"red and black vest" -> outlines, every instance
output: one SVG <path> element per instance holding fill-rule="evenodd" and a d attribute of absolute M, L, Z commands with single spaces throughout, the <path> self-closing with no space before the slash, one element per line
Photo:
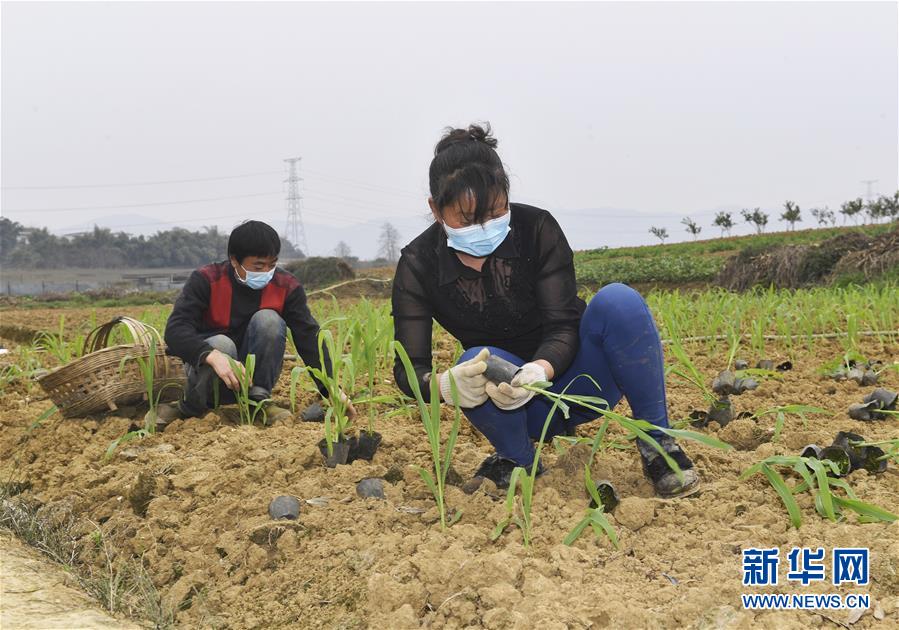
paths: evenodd
<path fill-rule="evenodd" d="M 207 280 L 210 286 L 210 295 L 209 304 L 203 315 L 203 320 L 208 329 L 225 330 L 230 329 L 232 308 L 233 288 L 230 261 L 205 265 L 198 270 Z M 261 291 L 260 301 L 257 310 L 268 309 L 274 310 L 283 316 L 285 301 L 290 292 L 300 285 L 293 275 L 276 268 L 273 279 Z"/>

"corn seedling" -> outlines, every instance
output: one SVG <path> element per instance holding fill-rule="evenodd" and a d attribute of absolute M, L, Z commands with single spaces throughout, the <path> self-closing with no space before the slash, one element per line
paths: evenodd
<path fill-rule="evenodd" d="M 559 408 L 566 419 L 570 416 L 570 404 L 578 405 L 603 416 L 604 420 L 594 440 L 593 454 L 601 448 L 602 442 L 610 422 L 614 422 L 627 432 L 631 433 L 648 444 L 661 455 L 671 469 L 682 480 L 684 475 L 676 462 L 668 455 L 657 441 L 649 435 L 647 431 L 658 431 L 676 439 L 685 439 L 698 442 L 710 447 L 728 450 L 732 448 L 729 444 L 707 435 L 693 431 L 656 426 L 644 420 L 633 419 L 608 409 L 606 401 L 595 396 L 576 395 L 564 393 L 575 380 L 582 377 L 589 379 L 599 391 L 600 385 L 590 375 L 582 374 L 571 381 L 562 393 L 556 393 L 548 390 L 549 383 L 536 383 L 532 385 L 525 385 L 524 388 L 540 394 L 551 400 L 559 402 Z"/>
<path fill-rule="evenodd" d="M 325 386 L 329 405 L 324 417 L 324 438 L 328 455 L 333 455 L 335 443 L 344 440 L 350 423 L 347 414 L 349 399 L 340 386 L 346 380 L 352 388 L 355 378 L 355 368 L 351 356 L 340 353 L 331 330 L 322 327 L 319 333 L 318 346 L 321 367 L 299 366 L 292 369 L 290 377 L 290 388 L 291 404 L 293 408 L 299 379 L 304 373 L 308 373 Z M 326 352 L 330 359 L 332 369 L 330 375 L 324 368 L 324 357 Z"/>
<path fill-rule="evenodd" d="M 390 352 L 384 353 L 386 339 L 389 345 L 390 335 L 386 334 L 392 332 L 383 325 L 384 319 L 379 311 L 374 310 L 369 304 L 365 324 L 356 327 L 356 334 L 359 340 L 354 339 L 354 348 L 357 344 L 361 347 L 367 374 L 367 395 L 368 419 L 367 430 L 369 434 L 374 433 L 375 405 L 377 401 L 374 391 L 374 386 L 376 374 L 379 368 L 379 357 Z"/>
<path fill-rule="evenodd" d="M 33 431 L 43 426 L 43 422 L 59 411 L 57 406 L 54 405 L 39 415 L 29 426 L 26 430 L 26 435 L 30 436 Z"/>
<path fill-rule="evenodd" d="M 835 478 L 841 473 L 838 467 L 833 461 L 797 456 L 772 456 L 752 466 L 741 475 L 740 479 L 745 479 L 757 473 L 763 474 L 780 497 L 789 515 L 791 525 L 798 529 L 802 522 L 802 513 L 794 495 L 808 491 L 813 494 L 816 511 L 823 517 L 833 521 L 842 518 L 842 508 L 856 512 L 862 522 L 884 521 L 889 522 L 897 520 L 897 515 L 874 505 L 860 501 L 848 483 L 843 479 Z M 775 467 L 788 467 L 803 479 L 796 486 L 790 487 Z M 845 498 L 832 492 L 835 487 L 841 489 L 846 493 Z"/>
<path fill-rule="evenodd" d="M 671 353 L 679 363 L 669 369 L 673 373 L 694 386 L 698 389 L 707 402 L 712 403 L 716 402 L 717 398 L 705 381 L 702 375 L 696 367 L 683 347 L 679 340 L 673 340 L 669 347 Z"/>
<path fill-rule="evenodd" d="M 168 387 L 181 387 L 172 383 L 167 384 L 157 391 L 155 385 L 155 374 L 157 351 L 156 339 L 151 338 L 148 348 L 148 354 L 147 358 L 140 356 L 124 356 L 119 365 L 119 375 L 123 372 L 126 362 L 130 360 L 136 362 L 144 384 L 144 395 L 148 403 L 149 408 L 144 421 L 144 426 L 140 429 L 129 432 L 111 442 L 104 455 L 104 460 L 108 460 L 120 444 L 134 439 L 147 437 L 156 433 L 157 408 L 162 395 Z M 55 411 L 55 407 L 47 411 L 48 415 Z"/>
<path fill-rule="evenodd" d="M 605 537 L 609 539 L 615 549 L 619 549 L 619 542 L 616 531 L 606 517 L 604 505 L 592 477 L 589 462 L 584 469 L 585 486 L 593 502 L 597 507 L 588 508 L 583 518 L 564 539 L 563 544 L 571 546 L 589 525 L 598 541 Z"/>
<path fill-rule="evenodd" d="M 727 450 L 733 447 L 723 442 L 703 434 L 691 431 L 659 427 L 643 420 L 636 420 L 610 410 L 606 400 L 598 396 L 567 394 L 568 389 L 578 378 L 586 378 L 593 383 L 598 392 L 602 390 L 599 385 L 589 374 L 581 374 L 570 381 L 559 394 L 548 390 L 552 383 L 545 382 L 522 386 L 528 390 L 546 397 L 553 402 L 543 426 L 540 438 L 537 443 L 534 460 L 529 474 L 521 466 L 514 469 L 511 478 L 506 500 L 506 516 L 497 525 L 492 534 L 492 540 L 498 538 L 509 524 L 514 522 L 522 530 L 525 547 L 529 546 L 531 538 L 531 512 L 535 477 L 541 451 L 549 425 L 558 408 L 566 419 L 570 417 L 570 405 L 577 405 L 600 414 L 604 420 L 593 440 L 591 459 L 602 447 L 609 424 L 613 422 L 643 440 L 659 453 L 680 480 L 684 480 L 683 472 L 678 465 L 655 439 L 649 435 L 647 431 L 658 430 L 672 437 L 693 440 L 713 447 Z M 516 484 L 521 486 L 521 516 L 517 515 L 515 509 Z"/>
<path fill-rule="evenodd" d="M 786 415 L 794 414 L 799 416 L 802 421 L 804 427 L 807 428 L 807 423 L 806 414 L 818 414 L 833 415 L 828 411 L 821 408 L 808 405 L 796 404 L 791 404 L 771 408 L 755 412 L 750 418 L 756 420 L 768 415 L 775 415 L 775 425 L 772 440 L 776 442 L 779 438 L 784 426 Z"/>
<path fill-rule="evenodd" d="M 235 398 L 238 408 L 241 425 L 254 425 L 258 416 L 262 414 L 262 423 L 267 425 L 267 414 L 264 406 L 271 401 L 270 397 L 259 401 L 254 400 L 249 397 L 249 391 L 253 384 L 253 378 L 255 370 L 255 354 L 248 354 L 243 365 L 228 356 L 230 366 L 238 381 L 238 388 L 234 393 Z"/>
<path fill-rule="evenodd" d="M 530 546 L 532 527 L 531 513 L 533 504 L 533 494 L 539 461 L 547 430 L 557 409 L 564 404 L 567 415 L 568 407 L 560 398 L 556 398 L 545 419 L 537 445 L 529 474 L 524 467 L 518 466 L 512 470 L 505 504 L 506 514 L 495 527 L 491 535 L 491 540 L 496 540 L 503 532 L 510 523 L 515 523 L 522 532 L 525 548 Z M 546 382 L 533 384 L 535 392 L 543 392 L 551 383 Z M 520 485 L 520 516 L 516 508 L 516 490 Z M 605 400 L 598 397 L 593 397 L 598 404 L 608 404 Z M 576 379 L 574 379 L 562 390 L 564 394 Z"/>
<path fill-rule="evenodd" d="M 53 333 L 46 331 L 42 331 L 38 333 L 35 339 L 35 344 L 38 349 L 56 358 L 60 364 L 64 365 L 68 363 L 73 359 L 81 356 L 83 348 L 84 336 L 79 334 L 72 342 L 65 341 L 65 316 L 61 314 L 57 332 Z"/>
<path fill-rule="evenodd" d="M 439 510 L 441 526 L 444 530 L 461 518 L 462 510 L 456 510 L 448 523 L 445 502 L 446 476 L 451 466 L 453 454 L 461 423 L 461 412 L 458 402 L 458 394 L 455 382 L 451 373 L 449 375 L 454 409 L 453 423 L 441 453 L 440 435 L 441 411 L 439 384 L 436 370 L 432 368 L 429 383 L 430 400 L 427 404 L 423 397 L 416 372 L 405 350 L 399 342 L 394 342 L 394 348 L 404 367 L 409 383 L 419 407 L 421 418 L 426 430 L 432 458 L 432 471 L 419 467 L 419 474 L 434 496 Z"/>

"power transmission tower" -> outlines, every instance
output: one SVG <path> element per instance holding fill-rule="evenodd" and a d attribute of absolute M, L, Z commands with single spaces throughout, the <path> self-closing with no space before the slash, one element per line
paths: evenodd
<path fill-rule="evenodd" d="M 872 185 L 880 181 L 876 179 L 874 180 L 861 180 L 861 183 L 866 184 L 867 188 L 866 193 L 866 200 L 870 202 L 872 197 Z"/>
<path fill-rule="evenodd" d="M 299 191 L 299 182 L 303 180 L 298 174 L 298 164 L 302 158 L 298 157 L 283 160 L 289 164 L 289 178 L 285 180 L 288 185 L 288 189 L 286 201 L 287 207 L 287 217 L 286 230 L 284 238 L 292 243 L 295 247 L 299 247 L 305 256 L 309 256 L 308 246 L 300 211 L 300 202 L 302 198 Z"/>

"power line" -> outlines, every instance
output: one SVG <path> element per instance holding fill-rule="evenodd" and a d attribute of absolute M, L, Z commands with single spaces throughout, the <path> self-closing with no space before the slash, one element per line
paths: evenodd
<path fill-rule="evenodd" d="M 58 212 L 121 209 L 175 205 L 247 198 L 277 195 L 283 194 L 279 191 L 274 192 L 256 193 L 249 194 L 210 198 L 160 202 L 154 202 L 135 204 L 100 206 L 65 207 L 59 208 L 17 209 L 4 209 L 4 212 L 17 212 L 21 213 L 30 212 Z"/>
<path fill-rule="evenodd" d="M 422 197 L 422 193 L 416 193 L 409 190 L 393 187 L 376 184 L 371 184 L 362 182 L 355 180 L 336 177 L 315 171 L 304 169 L 304 175 L 329 181 L 328 180 L 347 186 L 371 190 L 377 192 L 383 192 L 408 196 L 420 200 Z"/>
<path fill-rule="evenodd" d="M 268 171 L 262 172 L 202 178 L 167 180 L 128 183 L 106 184 L 70 185 L 42 186 L 4 186 L 0 187 L 4 190 L 52 190 L 75 189 L 108 188 L 120 188 L 167 184 L 175 184 L 210 181 L 217 181 L 233 179 L 247 178 L 281 173 L 281 171 Z"/>
<path fill-rule="evenodd" d="M 121 231 L 127 228 L 159 226 L 174 226 L 178 228 L 179 224 L 203 221 L 213 221 L 232 218 L 246 217 L 249 215 L 245 212 L 241 213 L 228 215 L 219 215 L 202 217 L 198 217 L 187 219 L 180 219 L 173 221 L 155 221 L 151 223 L 145 223 L 127 224 L 106 228 L 100 229 L 109 229 L 115 231 Z M 253 216 L 271 215 L 282 212 L 282 210 L 271 210 L 273 211 L 252 212 Z M 62 236 L 80 233 L 85 230 L 74 230 L 65 232 L 58 232 L 57 234 Z M 97 221 L 91 222 L 96 225 Z"/>

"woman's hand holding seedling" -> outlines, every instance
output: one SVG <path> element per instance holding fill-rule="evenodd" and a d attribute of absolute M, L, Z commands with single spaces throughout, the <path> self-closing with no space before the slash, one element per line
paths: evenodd
<path fill-rule="evenodd" d="M 214 348 L 207 356 L 205 361 L 230 390 L 237 391 L 240 386 L 240 380 L 232 368 L 232 364 L 239 367 L 238 369 L 245 373 L 244 365 L 235 361 L 233 363 L 229 356 Z"/>
<path fill-rule="evenodd" d="M 547 371 L 540 361 L 527 363 L 521 367 L 510 383 L 495 384 L 488 381 L 486 388 L 487 394 L 498 408 L 505 410 L 511 410 L 516 409 L 524 405 L 534 396 L 534 392 L 523 387 L 525 386 L 549 381 Z"/>
<path fill-rule="evenodd" d="M 488 348 L 483 348 L 475 357 L 467 361 L 463 362 L 440 374 L 439 381 L 441 399 L 452 404 L 453 400 L 451 390 L 450 373 L 455 381 L 458 398 L 458 403 L 461 408 L 471 408 L 476 407 L 485 402 L 488 396 L 486 388 L 488 382 L 484 374 L 487 369 L 486 359 L 490 356 Z"/>

